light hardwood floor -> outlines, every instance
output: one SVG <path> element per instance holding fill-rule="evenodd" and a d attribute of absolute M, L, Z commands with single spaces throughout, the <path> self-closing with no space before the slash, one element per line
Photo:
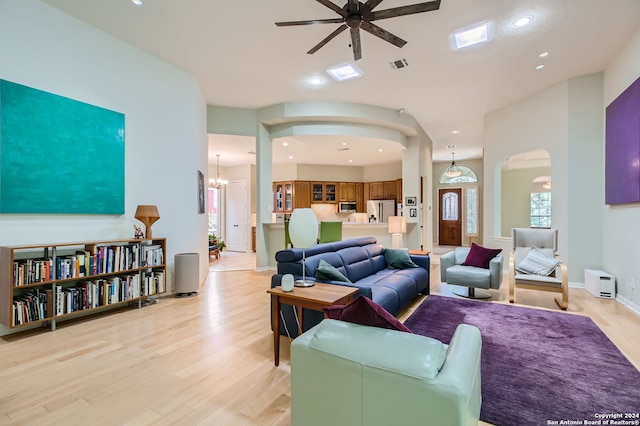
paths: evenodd
<path fill-rule="evenodd" d="M 153 424 L 258 425 L 287 425 L 290 417 L 289 341 L 282 338 L 280 367 L 273 366 L 272 336 L 269 323 L 269 298 L 266 292 L 270 282 L 271 272 L 211 272 L 198 297 L 182 299 L 168 297 L 141 309 L 126 309 L 61 323 L 55 332 L 40 329 L 0 338 L 0 424 L 129 425 Z M 579 289 L 571 289 L 569 312 L 590 315 L 639 369 L 640 367 L 640 318 L 615 301 L 598 299 Z M 517 292 L 519 302 L 526 306 L 540 306 L 555 310 L 553 294 Z M 439 284 L 439 266 L 432 265 L 432 293 L 450 295 L 450 289 Z M 507 283 L 503 282 L 501 291 L 495 293 L 496 303 L 507 303 Z M 424 298 L 420 298 L 399 316 L 405 320 Z"/>

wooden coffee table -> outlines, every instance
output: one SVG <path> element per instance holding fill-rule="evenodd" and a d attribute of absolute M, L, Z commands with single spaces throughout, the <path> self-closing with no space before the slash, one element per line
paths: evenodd
<path fill-rule="evenodd" d="M 275 365 L 279 366 L 280 338 L 280 326 L 281 322 L 280 313 L 282 303 L 296 306 L 298 317 L 298 332 L 302 335 L 303 319 L 303 308 L 321 311 L 322 308 L 336 304 L 347 304 L 353 300 L 353 296 L 358 290 L 358 288 L 332 284 L 316 283 L 316 285 L 309 287 L 296 287 L 290 292 L 284 292 L 280 286 L 272 288 L 266 291 L 272 296 L 272 317 L 274 344 L 274 351 Z"/>

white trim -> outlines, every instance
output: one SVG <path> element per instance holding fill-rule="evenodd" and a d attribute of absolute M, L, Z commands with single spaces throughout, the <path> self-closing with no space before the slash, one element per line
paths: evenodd
<path fill-rule="evenodd" d="M 640 305 L 636 304 L 630 300 L 625 297 L 618 294 L 615 300 L 626 306 L 628 308 L 634 313 L 639 316 L 640 316 Z"/>

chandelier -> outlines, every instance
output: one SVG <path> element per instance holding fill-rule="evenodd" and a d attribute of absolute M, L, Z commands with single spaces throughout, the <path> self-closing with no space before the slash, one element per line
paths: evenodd
<path fill-rule="evenodd" d="M 452 152 L 452 161 L 450 166 L 445 170 L 444 174 L 448 177 L 452 178 L 460 176 L 463 174 L 462 170 L 456 165 L 454 157 L 455 152 Z"/>
<path fill-rule="evenodd" d="M 216 171 L 217 171 L 215 179 L 210 179 L 209 182 L 209 187 L 212 188 L 217 189 L 221 189 L 224 185 L 228 184 L 228 180 L 221 179 L 220 175 L 219 164 L 219 160 L 220 154 L 216 154 L 217 160 L 217 167 Z"/>

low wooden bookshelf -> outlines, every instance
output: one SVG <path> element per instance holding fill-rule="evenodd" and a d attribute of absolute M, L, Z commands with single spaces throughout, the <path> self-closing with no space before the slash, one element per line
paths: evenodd
<path fill-rule="evenodd" d="M 56 322 L 81 314 L 92 313 L 127 304 L 142 306 L 142 302 L 151 296 L 166 293 L 166 239 L 162 238 L 136 239 L 93 241 L 0 247 L 0 323 L 12 329 L 36 324 L 49 325 L 55 330 Z"/>

